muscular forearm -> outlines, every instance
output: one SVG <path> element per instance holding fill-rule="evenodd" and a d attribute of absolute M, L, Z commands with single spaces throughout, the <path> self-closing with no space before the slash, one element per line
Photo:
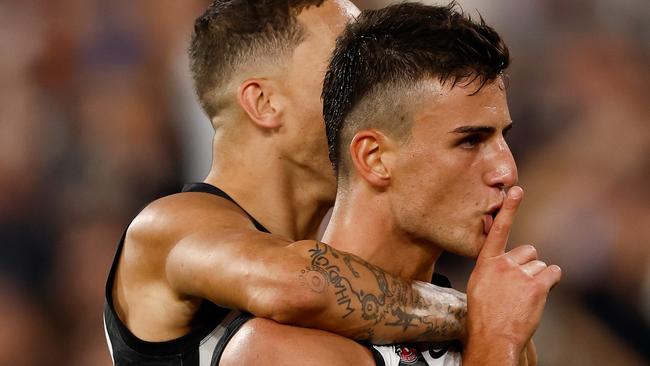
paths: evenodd
<path fill-rule="evenodd" d="M 369 340 L 376 344 L 404 341 L 439 341 L 464 338 L 466 307 L 465 296 L 460 292 L 426 283 L 406 280 L 393 276 L 357 257 L 334 249 L 322 243 L 310 242 L 299 242 L 294 244 L 294 250 L 306 250 L 309 256 L 309 263 L 296 277 L 303 289 L 312 293 L 310 297 L 318 306 L 307 313 L 303 313 L 299 310 L 291 314 L 285 314 L 288 318 L 274 320 L 286 323 L 323 329 L 359 340 Z"/>

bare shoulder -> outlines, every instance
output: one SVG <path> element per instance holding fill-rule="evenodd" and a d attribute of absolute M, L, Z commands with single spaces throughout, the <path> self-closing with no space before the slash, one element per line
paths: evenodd
<path fill-rule="evenodd" d="M 234 204 L 222 198 L 210 194 L 195 192 L 185 192 L 159 198 L 148 205 L 136 216 L 128 228 L 125 239 L 125 249 L 138 252 L 143 251 L 147 253 L 146 257 L 136 256 L 148 262 L 160 260 L 172 249 L 174 245 L 188 236 L 209 229 L 215 232 L 221 227 L 249 229 L 251 224 L 245 214 Z M 212 235 L 215 240 L 219 236 Z"/>
<path fill-rule="evenodd" d="M 142 241 L 147 242 L 153 238 L 159 237 L 165 241 L 173 241 L 208 224 L 212 227 L 239 225 L 243 227 L 248 227 L 250 223 L 245 214 L 234 204 L 222 198 L 209 194 L 197 192 L 186 192 L 168 196 L 155 200 L 142 210 L 133 221 L 127 232 L 127 240 Z"/>
<path fill-rule="evenodd" d="M 352 340 L 327 332 L 319 330 L 282 325 L 271 320 L 260 318 L 254 318 L 243 325 L 230 341 L 225 350 L 219 365 L 223 366 L 242 365 L 322 365 L 375 365 L 373 357 L 369 349 Z"/>
<path fill-rule="evenodd" d="M 139 213 L 128 228 L 113 283 L 113 303 L 119 316 L 136 335 L 148 340 L 170 339 L 183 335 L 202 298 L 187 291 L 187 283 L 201 287 L 220 288 L 196 276 L 201 260 L 210 257 L 217 245 L 229 235 L 222 227 L 227 227 L 241 231 L 247 230 L 252 225 L 245 215 L 237 206 L 222 198 L 203 193 L 187 192 L 164 197 L 152 202 Z M 176 271 L 170 271 L 170 262 Z M 209 274 L 214 272 L 203 271 Z"/>
<path fill-rule="evenodd" d="M 219 240 L 226 240 L 227 233 L 234 230 L 250 230 L 251 224 L 245 215 L 236 205 L 222 198 L 206 193 L 185 192 L 168 196 L 155 200 L 143 209 L 135 218 L 127 229 L 123 250 L 119 261 L 117 285 L 123 284 L 126 279 L 134 287 L 140 287 L 146 284 L 156 284 L 170 288 L 168 283 L 167 266 L 171 257 L 170 255 L 180 243 L 199 234 L 209 238 L 209 244 L 218 244 Z M 219 229 L 224 227 L 228 227 L 229 231 Z"/>

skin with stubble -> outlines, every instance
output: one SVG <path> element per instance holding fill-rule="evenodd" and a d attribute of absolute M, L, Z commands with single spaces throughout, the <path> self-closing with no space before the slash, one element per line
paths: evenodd
<path fill-rule="evenodd" d="M 322 128 L 321 104 L 318 97 L 328 56 L 334 45 L 335 38 L 358 11 L 348 0 L 328 0 L 317 6 L 306 7 L 297 17 L 305 32 L 303 39 L 288 55 L 239 63 L 236 72 L 216 90 L 209 92 L 219 97 L 219 113 L 210 116 L 215 131 L 212 169 L 205 181 L 224 190 L 274 235 L 258 232 L 240 207 L 216 196 L 195 192 L 172 195 L 153 202 L 138 215 L 128 229 L 112 287 L 115 310 L 122 321 L 133 334 L 142 340 L 154 342 L 173 340 L 191 332 L 195 316 L 204 301 L 210 301 L 220 306 L 242 310 L 283 323 L 325 329 L 345 336 L 382 342 L 420 339 L 430 341 L 463 338 L 466 309 L 465 296 L 453 290 L 442 290 L 432 285 L 389 276 L 390 284 L 413 296 L 406 297 L 397 292 L 378 309 L 387 322 L 365 318 L 362 301 L 355 293 L 377 291 L 380 284 L 375 274 L 387 276 L 384 270 L 373 266 L 373 275 L 355 276 L 342 273 L 337 277 L 323 275 L 313 257 L 314 249 L 330 247 L 312 240 L 324 215 L 334 200 L 336 183 L 327 160 L 327 144 Z M 331 265 L 345 268 L 344 258 L 326 250 L 323 256 Z M 360 265 L 370 268 L 371 264 L 359 259 Z M 394 314 L 408 314 L 408 320 Z"/>

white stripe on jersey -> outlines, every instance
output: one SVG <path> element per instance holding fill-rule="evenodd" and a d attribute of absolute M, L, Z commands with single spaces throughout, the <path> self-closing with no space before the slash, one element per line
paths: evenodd
<path fill-rule="evenodd" d="M 381 355 L 384 360 L 385 366 L 399 366 L 400 359 L 397 355 L 395 350 L 395 346 L 373 346 Z"/>
<path fill-rule="evenodd" d="M 219 341 L 223 336 L 225 332 L 227 326 L 233 319 L 242 314 L 238 311 L 232 310 L 228 314 L 215 329 L 200 342 L 199 349 L 199 366 L 211 366 L 212 358 L 216 347 Z"/>
<path fill-rule="evenodd" d="M 104 328 L 104 331 L 111 358 L 113 365 L 115 364 L 113 353 L 113 348 L 111 340 L 108 333 L 106 323 L 105 317 L 106 316 L 102 315 L 103 324 Z"/>

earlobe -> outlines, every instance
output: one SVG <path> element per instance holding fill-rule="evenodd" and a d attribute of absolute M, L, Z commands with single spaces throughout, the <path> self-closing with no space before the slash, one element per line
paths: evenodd
<path fill-rule="evenodd" d="M 273 91 L 270 85 L 263 80 L 259 79 L 250 79 L 245 81 L 240 85 L 238 93 L 238 100 L 240 105 L 249 117 L 251 121 L 261 128 L 270 129 L 277 129 L 282 126 L 278 111 L 272 100 Z"/>
<path fill-rule="evenodd" d="M 387 137 L 380 132 L 373 130 L 366 130 L 358 133 L 354 136 L 350 145 L 350 149 L 351 159 L 357 174 L 368 183 L 377 188 L 383 188 L 388 186 L 390 182 L 390 171 L 384 160 L 386 152 Z"/>

